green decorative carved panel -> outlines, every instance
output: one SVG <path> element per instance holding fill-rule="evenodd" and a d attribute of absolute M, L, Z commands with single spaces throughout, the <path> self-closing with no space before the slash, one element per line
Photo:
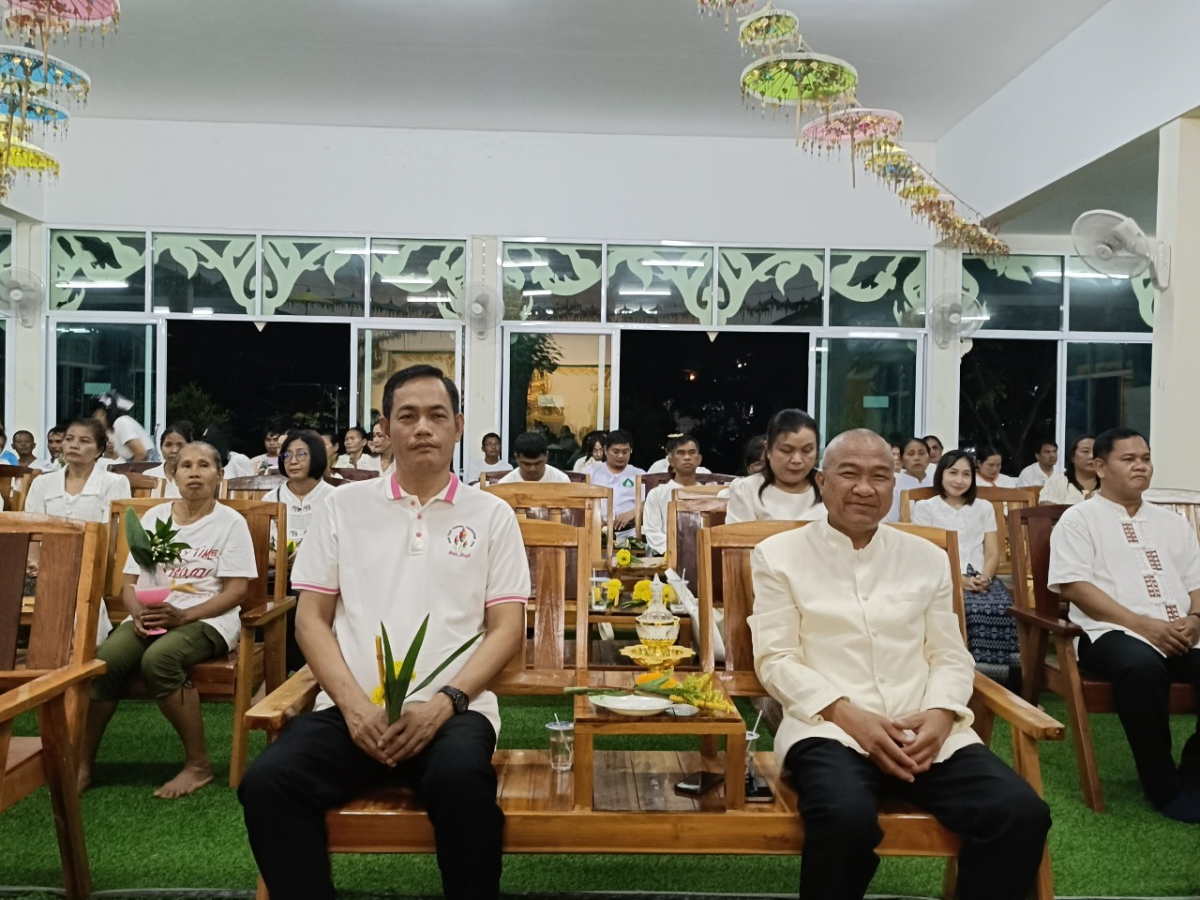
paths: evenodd
<path fill-rule="evenodd" d="M 256 310 L 255 272 L 256 266 L 256 244 L 254 235 L 218 235 L 153 233 L 153 306 L 160 309 L 166 307 L 171 312 L 225 314 L 254 314 Z"/>
<path fill-rule="evenodd" d="M 530 243 L 504 243 L 501 256 L 506 319 L 556 322 L 567 321 L 599 322 L 601 318 L 603 263 L 601 245 Z"/>
<path fill-rule="evenodd" d="M 830 326 L 903 327 L 920 328 L 925 326 L 926 294 L 926 258 L 924 253 L 891 253 L 880 251 L 833 251 L 830 255 L 830 303 L 829 322 Z"/>
<path fill-rule="evenodd" d="M 465 291 L 466 269 L 466 241 L 454 241 L 377 239 L 372 241 L 371 254 L 370 314 L 375 317 L 420 318 L 459 320 L 459 303 Z"/>
<path fill-rule="evenodd" d="M 620 324 L 646 323 L 663 324 L 708 324 L 711 320 L 711 296 L 713 253 L 712 247 L 675 247 L 609 245 L 607 261 L 608 292 L 607 296 L 608 322 Z"/>
<path fill-rule="evenodd" d="M 721 249 L 718 269 L 717 324 L 744 325 L 760 325 L 821 326 L 826 257 L 823 250 L 737 249 Z"/>
<path fill-rule="evenodd" d="M 51 232 L 50 240 L 48 297 L 50 311 L 144 312 L 146 279 L 146 232 L 76 231 L 55 230 Z"/>
<path fill-rule="evenodd" d="M 1067 273 L 1069 281 L 1070 330 L 1076 332 L 1135 332 L 1150 333 L 1153 329 L 1153 316 L 1155 292 L 1149 273 L 1130 279 L 1109 278 L 1093 271 L 1075 257 L 1068 257 Z"/>
<path fill-rule="evenodd" d="M 365 314 L 365 260 L 367 249 L 364 238 L 280 237 L 263 237 L 263 313 L 276 315 L 360 317 Z"/>
<path fill-rule="evenodd" d="M 13 236 L 11 231 L 0 231 L 0 268 L 8 268 L 12 266 L 12 244 Z"/>

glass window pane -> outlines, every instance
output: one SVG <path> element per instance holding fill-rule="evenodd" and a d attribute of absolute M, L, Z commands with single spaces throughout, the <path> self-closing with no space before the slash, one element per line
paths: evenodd
<path fill-rule="evenodd" d="M 721 249 L 718 271 L 718 324 L 751 325 L 774 324 L 800 326 L 820 326 L 823 320 L 824 250 L 738 249 Z"/>
<path fill-rule="evenodd" d="M 256 264 L 256 243 L 253 235 L 214 235 L 154 233 L 152 237 L 154 266 L 152 304 L 156 311 L 164 311 L 203 314 L 254 314 L 256 310 L 255 272 Z"/>
<path fill-rule="evenodd" d="M 366 239 L 360 238 L 283 237 L 263 237 L 264 314 L 299 316 L 364 316 Z"/>
<path fill-rule="evenodd" d="M 8 268 L 12 266 L 12 242 L 13 236 L 11 231 L 0 231 L 0 268 Z"/>
<path fill-rule="evenodd" d="M 145 232 L 52 231 L 50 243 L 49 309 L 56 311 L 67 310 L 145 312 L 145 261 L 146 241 Z"/>
<path fill-rule="evenodd" d="M 6 408 L 8 396 L 7 391 L 7 376 L 8 330 L 10 320 L 4 317 L 0 317 L 0 422 L 7 422 L 7 415 L 8 411 Z"/>
<path fill-rule="evenodd" d="M 131 414 L 153 435 L 160 424 L 156 420 L 155 325 L 139 323 L 119 324 L 78 322 L 59 322 L 56 327 L 56 399 L 55 422 L 63 422 L 91 414 L 94 396 L 114 389 L 135 402 Z"/>
<path fill-rule="evenodd" d="M 1155 290 L 1148 274 L 1132 279 L 1110 278 L 1094 271 L 1074 257 L 1068 257 L 1070 324 L 1071 331 L 1152 333 Z"/>
<path fill-rule="evenodd" d="M 598 245 L 549 244 L 537 243 L 504 243 L 501 261 L 503 276 L 506 319 L 558 321 L 601 321 L 602 248 Z"/>
<path fill-rule="evenodd" d="M 1152 344 L 1068 343 L 1067 348 L 1066 434 L 1069 440 L 1082 433 L 1096 434 L 1114 427 L 1129 427 L 1149 436 Z"/>
<path fill-rule="evenodd" d="M 709 323 L 711 319 L 711 296 L 713 252 L 709 247 L 675 248 L 656 246 L 629 246 L 609 245 L 608 250 L 607 291 L 608 321 L 622 324 L 629 323 L 684 324 Z"/>
<path fill-rule="evenodd" d="M 460 241 L 374 239 L 371 246 L 371 300 L 370 315 L 376 317 L 444 319 L 459 321 L 459 302 L 464 293 L 466 273 L 466 243 Z"/>
<path fill-rule="evenodd" d="M 989 318 L 984 323 L 983 330 L 1058 331 L 1061 327 L 1061 314 L 1064 292 L 1062 280 L 1062 258 L 1054 256 L 1012 256 L 1001 258 L 963 256 L 963 293 L 979 300 Z"/>
<path fill-rule="evenodd" d="M 452 380 L 457 376 L 455 331 L 406 331 L 386 329 L 360 329 L 358 340 L 359 408 L 363 417 L 356 421 L 352 416 L 351 424 L 360 424 L 368 430 L 380 415 L 384 387 L 388 378 L 395 372 L 414 365 L 431 365 L 439 368 Z"/>
<path fill-rule="evenodd" d="M 611 391 L 611 339 L 608 335 L 569 333 L 516 332 L 509 334 L 508 345 L 509 360 L 508 453 L 515 437 L 524 431 L 545 429 L 550 446 L 550 463 L 556 466 L 570 468 L 583 437 L 596 428 L 608 429 Z M 468 453 L 476 453 L 478 448 L 468 448 Z"/>
<path fill-rule="evenodd" d="M 813 350 L 819 355 L 816 361 L 816 416 L 821 428 L 822 449 L 834 436 L 851 429 L 868 428 L 890 440 L 910 435 L 915 427 L 916 405 L 917 345 L 911 341 L 868 339 L 821 339 Z"/>
<path fill-rule="evenodd" d="M 995 446 L 1003 456 L 1002 473 L 1015 476 L 1034 461 L 1038 441 L 1056 438 L 1057 346 L 1056 340 L 977 339 L 960 363 L 959 446 L 972 447 L 988 444 Z"/>
<path fill-rule="evenodd" d="M 897 253 L 832 251 L 830 257 L 830 326 L 923 327 L 925 323 L 926 258 L 924 253 Z"/>

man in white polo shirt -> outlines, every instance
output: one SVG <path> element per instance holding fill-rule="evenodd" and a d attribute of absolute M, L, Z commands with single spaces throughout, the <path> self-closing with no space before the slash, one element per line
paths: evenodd
<path fill-rule="evenodd" d="M 500 478 L 496 483 L 504 484 L 515 483 L 570 483 L 570 478 L 558 469 L 548 465 L 548 445 L 544 434 L 537 432 L 526 432 L 519 435 L 514 442 L 513 447 L 517 463 L 517 468 Z"/>
<path fill-rule="evenodd" d="M 467 490 L 449 470 L 463 427 L 457 387 L 433 366 L 414 366 L 390 376 L 383 394 L 384 426 L 395 452 L 395 474 L 338 488 L 314 518 L 293 568 L 293 586 L 299 590 L 297 639 L 322 689 L 313 713 L 298 717 L 252 765 L 239 788 L 251 849 L 273 900 L 330 900 L 336 896 L 329 863 L 324 814 L 370 788 L 397 780 L 413 784 L 433 824 L 445 897 L 471 900 L 498 897 L 502 858 L 503 815 L 496 802 L 497 781 L 491 760 L 500 726 L 497 700 L 486 687 L 523 645 L 530 569 L 512 508 L 487 492 Z M 369 699 L 379 680 L 374 641 L 384 623 L 395 655 L 402 658 L 426 614 L 430 622 L 416 667 L 418 675 L 431 671 L 480 630 L 485 636 L 406 702 L 400 719 L 389 727 L 384 710 Z"/>
<path fill-rule="evenodd" d="M 665 556 L 667 546 L 668 506 L 678 488 L 697 485 L 697 474 L 702 457 L 698 443 L 690 434 L 674 435 L 670 456 L 671 467 L 675 470 L 673 480 L 655 487 L 647 495 L 643 509 L 642 536 L 650 550 L 656 555 Z"/>
<path fill-rule="evenodd" d="M 633 536 L 636 513 L 636 476 L 646 474 L 643 470 L 629 464 L 632 451 L 632 438 L 628 432 L 618 429 L 609 433 L 605 438 L 606 459 L 604 463 L 597 465 L 590 470 L 591 484 L 613 489 L 614 507 L 613 515 L 617 541 Z M 601 502 L 601 518 L 607 520 L 606 502 Z"/>

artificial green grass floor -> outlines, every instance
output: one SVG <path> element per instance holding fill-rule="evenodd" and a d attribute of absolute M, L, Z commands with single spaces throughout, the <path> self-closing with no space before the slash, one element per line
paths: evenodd
<path fill-rule="evenodd" d="M 176 773 L 182 759 L 177 739 L 154 705 L 129 702 L 121 706 L 101 747 L 92 789 L 83 796 L 82 807 L 95 889 L 110 892 L 163 888 L 251 890 L 257 878 L 235 793 L 226 786 L 232 707 L 218 703 L 203 705 L 208 741 L 216 772 L 216 783 L 189 797 L 169 802 L 152 797 L 152 790 Z M 1070 741 L 1040 744 L 1046 796 L 1055 816 L 1050 842 L 1057 896 L 1193 897 L 1200 894 L 1200 828 L 1168 821 L 1151 810 L 1142 799 L 1125 740 L 1114 715 L 1096 715 L 1091 720 L 1109 812 L 1098 816 L 1082 805 Z M 510 893 L 671 892 L 795 895 L 799 862 L 796 857 L 705 856 L 515 855 L 506 856 L 503 889 Z M 58 888 L 62 881 L 48 795 L 44 788 L 0 817 L 0 885 Z M 437 896 L 441 886 L 433 856 L 335 855 L 334 878 L 346 896 Z M 546 720 L 572 715 L 569 702 L 560 698 L 502 698 L 501 748 L 543 747 Z M 884 858 L 871 887 L 873 894 L 939 897 L 943 866 L 941 860 Z M 682 738 L 610 738 L 598 747 L 686 748 Z M 1172 718 L 1177 748 L 1195 723 L 1181 716 Z M 1008 759 L 1008 734 L 1001 724 L 995 733 L 994 749 Z M 1065 711 L 1058 698 L 1046 696 L 1046 711 L 1065 723 Z M 33 720 L 27 716 L 18 722 L 18 733 L 33 734 Z M 252 753 L 262 748 L 261 735 L 255 734 Z"/>

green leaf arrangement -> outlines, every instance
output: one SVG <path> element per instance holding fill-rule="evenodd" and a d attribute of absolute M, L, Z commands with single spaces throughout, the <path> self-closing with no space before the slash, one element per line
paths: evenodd
<path fill-rule="evenodd" d="M 405 699 L 427 687 L 447 667 L 483 636 L 482 632 L 475 634 L 445 659 L 420 683 L 409 690 L 408 686 L 413 680 L 417 659 L 425 638 L 430 617 L 426 615 L 408 649 L 397 673 L 390 641 L 385 627 L 381 621 L 382 659 L 381 671 L 384 701 L 389 724 L 396 722 L 400 717 Z"/>
<path fill-rule="evenodd" d="M 180 559 L 182 552 L 191 548 L 190 544 L 174 541 L 180 530 L 175 528 L 171 517 L 157 522 L 153 531 L 143 527 L 133 507 L 127 507 L 123 515 L 123 522 L 131 555 L 140 568 L 146 571 L 152 571 L 159 565 L 167 566 L 176 564 Z"/>

